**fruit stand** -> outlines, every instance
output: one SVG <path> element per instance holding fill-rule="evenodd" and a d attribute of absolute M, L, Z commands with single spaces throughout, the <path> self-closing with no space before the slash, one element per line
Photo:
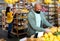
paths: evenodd
<path fill-rule="evenodd" d="M 43 34 L 43 36 L 36 38 L 28 38 L 24 41 L 60 41 L 60 27 L 54 27 L 50 28 L 51 32 L 46 33 L 45 31 Z"/>

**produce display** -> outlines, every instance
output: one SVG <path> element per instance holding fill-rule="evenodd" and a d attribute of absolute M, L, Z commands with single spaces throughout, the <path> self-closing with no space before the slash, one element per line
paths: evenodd
<path fill-rule="evenodd" d="M 36 2 L 36 0 L 26 0 L 29 2 L 27 3 Z"/>
<path fill-rule="evenodd" d="M 49 0 L 44 0 L 44 3 L 49 4 L 54 2 L 51 0 L 47 1 Z"/>
<path fill-rule="evenodd" d="M 28 10 L 25 8 L 24 7 L 21 11 L 21 12 L 28 13 L 30 11 Z"/>
<path fill-rule="evenodd" d="M 50 28 L 51 32 L 46 33 L 45 31 L 43 35 L 43 36 L 36 38 L 28 38 L 27 41 L 60 41 L 60 27 L 54 27 Z"/>
<path fill-rule="evenodd" d="M 17 0 L 12 0 L 14 1 L 10 0 L 4 0 L 6 3 L 11 4 L 15 4 L 15 3 L 19 1 Z"/>
<path fill-rule="evenodd" d="M 60 0 L 58 0 L 58 3 L 60 3 Z"/>

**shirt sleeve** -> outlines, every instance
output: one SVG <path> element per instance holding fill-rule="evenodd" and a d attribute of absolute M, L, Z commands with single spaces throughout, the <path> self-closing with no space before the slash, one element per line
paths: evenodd
<path fill-rule="evenodd" d="M 53 25 L 48 22 L 45 17 L 44 13 L 41 14 L 42 20 L 42 21 L 45 25 L 50 27 L 53 26 Z"/>

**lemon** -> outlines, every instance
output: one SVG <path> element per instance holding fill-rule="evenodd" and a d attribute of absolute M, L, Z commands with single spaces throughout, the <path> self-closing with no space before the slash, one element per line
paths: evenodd
<path fill-rule="evenodd" d="M 45 38 L 48 38 L 48 34 L 46 32 L 44 35 Z"/>
<path fill-rule="evenodd" d="M 54 40 L 55 41 L 59 41 L 56 37 Z"/>
<path fill-rule="evenodd" d="M 60 0 L 57 1 L 60 3 Z"/>
<path fill-rule="evenodd" d="M 57 38 L 55 35 L 54 38 Z"/>
<path fill-rule="evenodd" d="M 45 41 L 45 37 L 41 37 L 41 40 Z"/>
<path fill-rule="evenodd" d="M 50 29 L 52 33 L 57 32 L 57 27 L 54 27 L 50 28 Z"/>
<path fill-rule="evenodd" d="M 52 37 L 50 37 L 50 41 L 53 41 L 54 38 Z"/>
<path fill-rule="evenodd" d="M 57 36 L 58 40 L 60 40 L 60 35 Z"/>
<path fill-rule="evenodd" d="M 50 32 L 49 31 L 48 36 L 52 36 L 53 34 Z"/>
<path fill-rule="evenodd" d="M 60 27 L 58 27 L 58 32 L 60 32 Z"/>
<path fill-rule="evenodd" d="M 50 41 L 50 39 L 48 38 L 46 38 L 45 41 Z"/>

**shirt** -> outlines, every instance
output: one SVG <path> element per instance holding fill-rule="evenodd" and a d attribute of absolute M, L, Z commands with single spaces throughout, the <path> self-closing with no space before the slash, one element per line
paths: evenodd
<path fill-rule="evenodd" d="M 41 21 L 41 17 L 40 14 L 35 13 L 36 22 L 36 26 L 40 28 Z"/>

